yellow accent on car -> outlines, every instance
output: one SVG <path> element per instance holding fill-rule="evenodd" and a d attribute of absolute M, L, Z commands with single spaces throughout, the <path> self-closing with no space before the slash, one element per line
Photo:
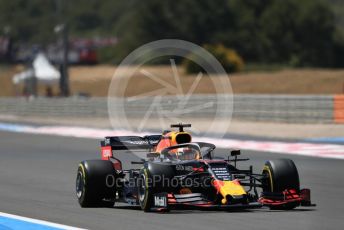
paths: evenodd
<path fill-rule="evenodd" d="M 86 176 L 85 169 L 83 165 L 84 164 L 79 164 L 80 169 L 81 168 L 83 176 L 84 185 L 86 185 Z"/>
<path fill-rule="evenodd" d="M 247 194 L 243 187 L 239 184 L 235 182 L 231 181 L 219 181 L 218 189 L 223 198 L 221 201 L 223 205 L 227 203 L 227 198 L 225 198 L 229 195 L 234 196 L 238 196 L 245 195 Z"/>

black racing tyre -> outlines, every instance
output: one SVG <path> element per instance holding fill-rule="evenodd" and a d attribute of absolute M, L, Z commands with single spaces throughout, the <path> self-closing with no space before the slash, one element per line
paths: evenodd
<path fill-rule="evenodd" d="M 263 169 L 263 175 L 266 175 L 267 177 L 265 181 L 263 181 L 263 192 L 281 193 L 287 189 L 294 189 L 298 192 L 300 191 L 300 187 L 299 176 L 297 169 L 293 161 L 289 159 L 280 159 L 276 160 L 271 160 L 266 162 Z M 278 206 L 271 206 L 271 209 L 292 209 L 299 205 L 297 201 L 296 203 L 289 203 L 284 205 Z"/>
<path fill-rule="evenodd" d="M 112 207 L 115 202 L 114 202 L 116 194 L 116 174 L 111 161 L 99 160 L 88 160 L 80 163 L 78 167 L 76 181 L 76 193 L 79 203 L 81 207 Z"/>
<path fill-rule="evenodd" d="M 139 203 L 141 207 L 141 209 L 145 212 L 150 212 L 153 205 L 153 193 L 154 193 L 151 179 L 149 171 L 147 168 L 142 168 L 144 169 L 140 170 L 140 174 L 138 180 L 138 193 Z"/>

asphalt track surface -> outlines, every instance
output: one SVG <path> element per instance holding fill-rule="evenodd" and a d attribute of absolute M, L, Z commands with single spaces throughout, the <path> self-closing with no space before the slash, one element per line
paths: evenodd
<path fill-rule="evenodd" d="M 99 158 L 99 141 L 92 139 L 80 139 L 76 138 L 0 132 L 0 212 L 4 212 L 17 215 L 49 221 L 72 226 L 91 229 L 127 229 L 131 230 L 140 229 L 174 229 L 237 229 L 280 229 L 342 229 L 344 222 L 344 160 L 338 160 L 248 151 L 243 154 L 250 158 L 256 172 L 259 172 L 266 159 L 285 158 L 292 158 L 298 167 L 302 186 L 312 188 L 312 200 L 318 205 L 314 208 L 300 208 L 290 211 L 272 211 L 265 209 L 232 212 L 222 211 L 203 211 L 191 210 L 183 211 L 179 210 L 164 214 L 154 213 L 145 213 L 135 207 L 123 206 L 112 208 L 80 208 L 77 202 L 75 194 L 75 176 L 78 163 L 83 160 Z M 223 155 L 227 151 L 219 149 L 216 154 Z M 249 164 L 241 164 L 245 167 Z"/>

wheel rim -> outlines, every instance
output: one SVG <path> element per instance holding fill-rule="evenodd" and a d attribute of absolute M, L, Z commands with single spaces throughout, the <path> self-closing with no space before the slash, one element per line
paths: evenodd
<path fill-rule="evenodd" d="M 76 194 L 79 199 L 83 194 L 84 188 L 84 183 L 83 176 L 82 172 L 79 171 L 77 175 L 76 184 Z"/>
<path fill-rule="evenodd" d="M 145 198 L 146 190 L 146 185 L 145 181 L 146 181 L 145 175 L 142 175 L 139 179 L 139 187 L 138 185 L 139 191 L 138 190 L 139 196 L 140 203 L 141 202 L 143 202 Z"/>
<path fill-rule="evenodd" d="M 269 167 L 265 166 L 262 173 L 265 178 L 262 182 L 263 187 L 263 191 L 266 192 L 273 192 L 273 180 L 271 170 L 270 171 Z"/>

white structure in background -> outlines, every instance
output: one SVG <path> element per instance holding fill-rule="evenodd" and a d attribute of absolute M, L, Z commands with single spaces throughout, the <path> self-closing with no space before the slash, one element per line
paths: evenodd
<path fill-rule="evenodd" d="M 33 68 L 17 74 L 15 75 L 14 76 L 12 80 L 14 84 L 18 84 L 25 81 L 26 80 L 35 77 L 37 81 L 38 84 L 48 85 L 52 85 L 58 83 L 59 83 L 60 76 L 60 72 L 52 65 L 43 53 L 39 53 L 35 58 L 33 62 Z"/>

